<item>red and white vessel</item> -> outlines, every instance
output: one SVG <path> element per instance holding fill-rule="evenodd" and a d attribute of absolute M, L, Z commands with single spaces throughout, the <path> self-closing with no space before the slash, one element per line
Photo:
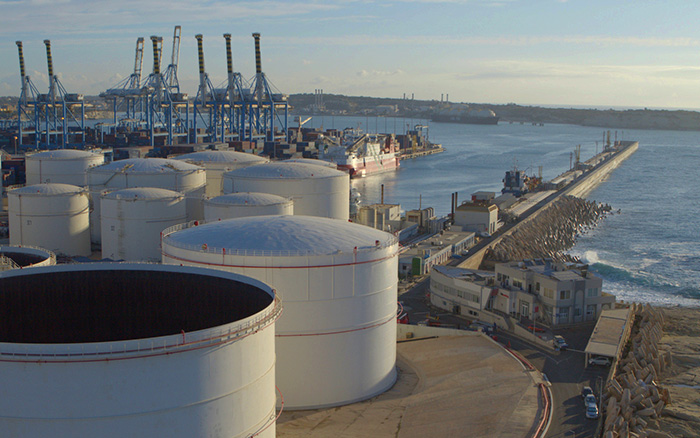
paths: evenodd
<path fill-rule="evenodd" d="M 382 172 L 397 170 L 399 166 L 398 146 L 393 135 L 379 134 L 367 134 L 358 129 L 348 128 L 343 131 L 343 136 L 337 140 L 337 144 L 330 144 L 320 152 L 319 158 L 336 164 L 339 170 L 345 170 L 349 172 L 351 178 L 363 177 Z"/>

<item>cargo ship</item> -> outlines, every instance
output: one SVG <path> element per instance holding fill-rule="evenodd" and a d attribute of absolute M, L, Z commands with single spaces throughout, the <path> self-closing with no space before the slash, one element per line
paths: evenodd
<path fill-rule="evenodd" d="M 343 131 L 342 137 L 326 137 L 325 145 L 320 149 L 319 158 L 336 164 L 339 170 L 344 170 L 348 172 L 351 178 L 363 177 L 383 172 L 396 170 L 400 164 L 397 146 L 394 135 L 364 133 L 360 130 L 355 128 L 348 128 Z"/>
<path fill-rule="evenodd" d="M 473 109 L 463 105 L 452 105 L 435 112 L 431 115 L 431 120 L 435 122 L 460 123 L 467 124 L 494 125 L 498 124 L 499 118 L 492 110 L 486 109 Z"/>

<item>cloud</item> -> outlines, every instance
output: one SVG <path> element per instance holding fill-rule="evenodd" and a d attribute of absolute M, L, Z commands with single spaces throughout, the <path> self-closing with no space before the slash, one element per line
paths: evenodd
<path fill-rule="evenodd" d="M 357 72 L 356 75 L 363 78 L 380 77 L 393 76 L 402 75 L 406 73 L 399 69 L 392 71 L 383 71 L 373 70 L 369 71 L 364 69 Z"/>
<path fill-rule="evenodd" d="M 679 80 L 697 81 L 700 76 L 700 67 L 668 65 L 629 65 L 625 66 L 600 64 L 596 65 L 588 65 L 527 61 L 499 60 L 495 61 L 477 63 L 470 68 L 470 73 L 453 74 L 450 78 L 457 81 L 526 80 L 574 80 L 581 79 L 642 81 L 661 80 Z"/>

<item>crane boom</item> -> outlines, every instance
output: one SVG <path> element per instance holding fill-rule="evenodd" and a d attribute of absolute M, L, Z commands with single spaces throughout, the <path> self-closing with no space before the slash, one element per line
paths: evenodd
<path fill-rule="evenodd" d="M 260 33 L 252 33 L 254 39 L 255 49 L 256 68 L 255 93 L 256 99 L 259 103 L 262 99 L 263 88 L 262 73 L 261 61 L 260 40 Z"/>
<path fill-rule="evenodd" d="M 15 41 L 18 48 L 19 62 L 20 67 L 21 83 L 21 96 L 25 104 L 26 102 L 28 89 L 27 91 L 27 83 L 25 65 L 23 51 L 23 46 L 22 41 Z"/>
<path fill-rule="evenodd" d="M 169 81 L 168 85 L 170 88 L 179 87 L 177 76 L 177 72 L 179 60 L 180 47 L 181 33 L 181 25 L 176 25 L 174 29 L 173 38 L 172 54 L 171 59 L 171 63 L 169 67 L 171 70 L 169 77 Z"/>
<path fill-rule="evenodd" d="M 200 86 L 200 94 L 202 105 L 206 105 L 207 89 L 205 67 L 204 61 L 203 42 L 203 34 L 198 34 L 194 36 L 197 39 L 198 53 L 199 68 Z"/>
<path fill-rule="evenodd" d="M 143 60 L 144 38 L 142 37 L 137 38 L 135 53 L 135 57 L 134 72 L 132 76 L 132 81 L 131 88 L 139 88 L 141 79 Z"/>
<path fill-rule="evenodd" d="M 153 49 L 153 74 L 160 75 L 160 59 L 162 47 L 162 37 L 155 36 L 151 36 L 152 45 Z"/>
<path fill-rule="evenodd" d="M 49 84 L 49 95 L 51 99 L 51 103 L 55 101 L 55 96 L 56 92 L 55 87 L 55 79 L 54 75 L 52 59 L 51 50 L 51 45 L 50 40 L 46 39 L 44 43 L 46 47 L 47 63 L 48 68 Z"/>

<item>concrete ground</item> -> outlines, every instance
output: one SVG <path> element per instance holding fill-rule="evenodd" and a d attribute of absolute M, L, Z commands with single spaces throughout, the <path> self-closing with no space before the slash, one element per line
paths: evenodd
<path fill-rule="evenodd" d="M 299 411 L 284 411 L 277 422 L 277 437 L 343 437 L 347 438 L 384 437 L 410 438 L 415 437 L 487 437 L 518 438 L 531 436 L 539 420 L 542 408 L 536 383 L 540 377 L 526 370 L 499 345 L 485 336 L 476 334 L 472 336 L 451 336 L 402 342 L 397 345 L 399 377 L 393 388 L 381 395 L 360 403 L 328 409 Z"/>

